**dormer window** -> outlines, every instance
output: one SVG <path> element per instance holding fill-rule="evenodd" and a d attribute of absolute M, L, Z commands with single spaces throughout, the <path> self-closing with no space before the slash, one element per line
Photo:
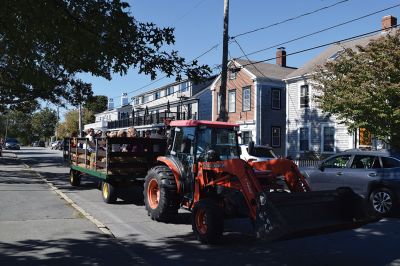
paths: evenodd
<path fill-rule="evenodd" d="M 172 86 L 168 88 L 167 91 L 167 95 L 170 95 L 174 93 L 174 87 Z"/>
<path fill-rule="evenodd" d="M 189 83 L 190 82 L 184 82 L 179 85 L 180 91 L 180 92 L 184 92 L 188 91 Z"/>
<path fill-rule="evenodd" d="M 229 79 L 232 80 L 233 80 L 237 78 L 237 71 L 230 71 L 229 74 Z"/>
<path fill-rule="evenodd" d="M 154 93 L 154 100 L 155 100 L 159 99 L 161 95 L 161 91 L 158 91 Z"/>

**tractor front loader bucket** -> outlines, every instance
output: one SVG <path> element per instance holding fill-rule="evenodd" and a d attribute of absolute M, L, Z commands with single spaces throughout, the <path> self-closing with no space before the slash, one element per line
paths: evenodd
<path fill-rule="evenodd" d="M 258 194 L 255 228 L 257 236 L 263 239 L 270 240 L 274 240 L 285 239 L 309 235 L 319 234 L 359 227 L 367 223 L 374 222 L 379 220 L 370 209 L 365 199 L 355 193 L 349 188 L 341 188 L 331 191 L 319 191 L 303 193 L 270 193 L 262 192 Z"/>

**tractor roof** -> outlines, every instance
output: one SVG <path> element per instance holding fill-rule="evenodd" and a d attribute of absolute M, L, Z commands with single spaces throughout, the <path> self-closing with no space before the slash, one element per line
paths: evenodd
<path fill-rule="evenodd" d="M 221 122 L 217 121 L 199 120 L 174 120 L 176 121 L 171 121 L 170 126 L 175 127 L 194 127 L 202 125 L 209 127 L 218 128 L 232 128 L 240 126 L 238 125 L 233 123 Z"/>

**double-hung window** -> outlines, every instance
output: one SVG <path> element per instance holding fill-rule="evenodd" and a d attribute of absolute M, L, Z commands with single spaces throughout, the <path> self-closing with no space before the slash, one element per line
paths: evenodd
<path fill-rule="evenodd" d="M 243 131 L 241 132 L 242 140 L 242 144 L 248 144 L 252 139 L 252 132 L 250 131 Z"/>
<path fill-rule="evenodd" d="M 228 112 L 236 112 L 236 90 L 230 90 L 228 93 Z"/>
<path fill-rule="evenodd" d="M 184 92 L 188 91 L 189 83 L 190 82 L 184 82 L 180 84 L 179 87 L 180 92 Z"/>
<path fill-rule="evenodd" d="M 299 129 L 299 148 L 300 152 L 309 151 L 309 133 L 310 135 L 309 128 L 307 127 L 302 127 L 300 128 Z"/>
<path fill-rule="evenodd" d="M 170 95 L 174 93 L 174 87 L 172 86 L 170 87 L 168 87 L 167 91 L 167 95 Z"/>
<path fill-rule="evenodd" d="M 251 88 L 250 86 L 248 87 L 244 87 L 242 90 L 242 111 L 247 111 L 251 110 Z"/>
<path fill-rule="evenodd" d="M 220 110 L 221 100 L 221 95 L 219 91 L 217 94 L 217 114 L 220 114 Z"/>
<path fill-rule="evenodd" d="M 335 128 L 332 126 L 322 126 L 322 133 L 321 131 L 322 137 L 322 152 L 334 152 L 335 150 Z"/>
<path fill-rule="evenodd" d="M 272 89 L 271 92 L 271 108 L 276 110 L 280 110 L 281 108 L 281 90 L 279 89 Z"/>
<path fill-rule="evenodd" d="M 159 99 L 161 95 L 161 91 L 158 91 L 154 93 L 154 100 L 155 100 Z"/>
<path fill-rule="evenodd" d="M 302 85 L 300 88 L 300 108 L 308 108 L 309 106 L 309 86 L 307 85 Z"/>
<path fill-rule="evenodd" d="M 280 147 L 281 145 L 281 127 L 272 126 L 271 129 L 271 146 L 274 147 Z"/>

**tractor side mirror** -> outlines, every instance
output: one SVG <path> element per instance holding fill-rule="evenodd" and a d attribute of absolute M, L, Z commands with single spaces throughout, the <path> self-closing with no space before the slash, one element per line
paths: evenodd
<path fill-rule="evenodd" d="M 254 141 L 250 141 L 248 144 L 248 154 L 250 155 L 254 155 L 255 150 L 254 147 L 255 143 L 254 145 Z"/>

